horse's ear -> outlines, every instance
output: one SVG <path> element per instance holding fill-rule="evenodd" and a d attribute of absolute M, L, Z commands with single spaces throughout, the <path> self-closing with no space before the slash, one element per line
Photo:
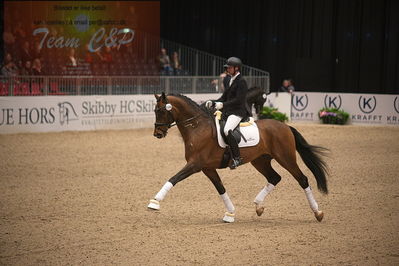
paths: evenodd
<path fill-rule="evenodd" d="M 162 92 L 161 99 L 162 101 L 166 102 L 167 98 L 166 100 L 166 96 L 164 92 Z"/>
<path fill-rule="evenodd" d="M 157 101 L 158 102 L 160 98 L 160 96 L 154 93 L 154 95 Z"/>

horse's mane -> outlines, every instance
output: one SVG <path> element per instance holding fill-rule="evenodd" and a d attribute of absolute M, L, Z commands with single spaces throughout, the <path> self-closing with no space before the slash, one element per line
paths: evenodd
<path fill-rule="evenodd" d="M 263 89 L 257 86 L 254 86 L 250 88 L 249 87 L 248 92 L 256 90 L 263 90 Z"/>
<path fill-rule="evenodd" d="M 261 98 L 262 96 L 265 92 L 261 87 L 254 86 L 254 87 L 249 88 L 247 92 L 247 100 L 252 101 L 256 100 L 257 98 Z"/>
<path fill-rule="evenodd" d="M 207 117 L 213 119 L 213 115 L 212 114 L 205 106 L 201 106 L 199 105 L 194 101 L 190 98 L 184 95 L 180 94 L 168 94 L 168 96 L 173 96 L 179 98 L 183 100 L 187 103 L 192 107 L 198 111 L 202 114 L 203 114 Z"/>

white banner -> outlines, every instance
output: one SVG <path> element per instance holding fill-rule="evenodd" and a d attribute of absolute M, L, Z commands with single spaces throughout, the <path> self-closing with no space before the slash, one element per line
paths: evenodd
<path fill-rule="evenodd" d="M 156 102 L 154 95 L 124 95 L 120 96 L 64 96 L 12 97 L 0 97 L 0 133 L 41 132 L 47 132 L 77 130 L 124 129 L 153 127 L 155 117 L 153 112 Z M 332 107 L 342 109 L 350 114 L 350 123 L 357 124 L 390 125 L 399 125 L 399 95 L 354 94 L 334 93 L 319 93 L 297 92 L 291 97 L 288 93 L 269 94 L 265 106 L 277 107 L 282 112 L 291 117 L 292 121 L 319 123 L 318 112 L 322 107 Z M 200 104 L 206 100 L 219 98 L 221 94 L 188 94 L 187 96 Z"/>
<path fill-rule="evenodd" d="M 155 120 L 154 110 L 156 103 L 154 95 L 133 95 L 111 96 L 106 95 L 104 96 L 54 96 L 0 97 L 0 133 L 43 132 L 69 131 L 72 130 L 77 131 L 111 129 L 120 129 L 143 128 L 153 127 Z M 187 94 L 187 96 L 200 104 L 209 99 L 215 100 L 221 96 L 221 94 Z M 286 103 L 282 104 L 284 98 L 281 93 L 281 97 L 277 101 L 280 105 L 274 103 L 274 107 L 289 106 L 290 101 L 288 97 Z"/>
<path fill-rule="evenodd" d="M 10 97 L 0 97 L 0 133 L 35 132 L 43 132 L 73 130 L 123 129 L 128 128 L 139 128 L 152 126 L 154 119 L 154 109 L 156 101 L 153 95 L 134 95 L 130 96 L 66 96 Z"/>
<path fill-rule="evenodd" d="M 349 123 L 355 124 L 372 125 L 399 125 L 399 95 L 364 94 L 330 93 L 295 92 L 292 98 L 292 108 L 291 117 L 292 121 L 309 122 L 319 122 L 318 113 L 321 108 L 325 107 L 342 109 L 350 114 Z"/>
<path fill-rule="evenodd" d="M 264 105 L 265 106 L 277 108 L 279 112 L 286 114 L 290 121 L 291 113 L 291 95 L 288 93 L 272 93 L 267 96 L 267 99 Z"/>

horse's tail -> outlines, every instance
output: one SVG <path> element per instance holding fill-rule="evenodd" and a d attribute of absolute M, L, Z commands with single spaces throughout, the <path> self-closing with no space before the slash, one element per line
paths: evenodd
<path fill-rule="evenodd" d="M 326 162 L 322 158 L 322 156 L 325 156 L 328 149 L 318 146 L 310 145 L 298 131 L 295 128 L 291 127 L 290 128 L 295 138 L 296 148 L 301 157 L 305 164 L 311 171 L 315 177 L 317 184 L 319 190 L 324 193 L 328 194 L 327 182 L 326 178 L 327 172 L 327 166 Z"/>

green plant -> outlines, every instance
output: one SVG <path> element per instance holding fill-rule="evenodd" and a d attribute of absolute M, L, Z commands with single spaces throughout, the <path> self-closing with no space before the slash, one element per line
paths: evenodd
<path fill-rule="evenodd" d="M 283 122 L 288 121 L 288 118 L 286 114 L 280 112 L 279 113 L 277 108 L 269 107 L 263 107 L 263 108 L 259 116 L 259 119 L 274 119 Z"/>
<path fill-rule="evenodd" d="M 342 110 L 340 110 L 336 108 L 322 108 L 318 113 L 319 119 L 321 119 L 324 124 L 342 124 L 340 125 L 346 124 L 348 120 L 350 115 L 346 112 Z"/>

